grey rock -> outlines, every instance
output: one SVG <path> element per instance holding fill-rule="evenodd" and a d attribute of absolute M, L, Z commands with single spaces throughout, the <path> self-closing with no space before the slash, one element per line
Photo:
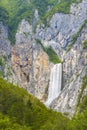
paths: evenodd
<path fill-rule="evenodd" d="M 87 25 L 83 30 L 80 37 L 78 39 L 76 43 L 72 48 L 70 52 L 69 51 L 65 57 L 63 65 L 63 83 L 64 87 L 59 97 L 55 100 L 54 101 L 51 105 L 51 108 L 61 112 L 64 113 L 68 113 L 69 117 L 71 117 L 75 114 L 76 108 L 76 106 L 78 102 L 78 96 L 82 88 L 83 78 L 83 77 L 87 75 L 87 57 L 86 59 L 87 53 L 87 49 L 83 49 L 83 43 L 87 38 Z M 83 93 L 87 94 L 86 91 Z M 79 44 L 79 40 L 80 42 L 82 44 Z"/>
<path fill-rule="evenodd" d="M 0 24 L 0 55 L 9 56 L 11 54 L 11 50 L 12 48 L 10 44 L 10 41 L 8 39 L 8 28 L 6 26 L 5 27 L 1 21 Z"/>
<path fill-rule="evenodd" d="M 26 89 L 32 94 L 37 97 L 41 100 L 43 101 L 45 100 L 46 90 L 48 86 L 50 74 L 51 64 L 49 61 L 49 58 L 47 54 L 42 50 L 41 45 L 37 44 L 36 43 L 34 35 L 32 31 L 32 27 L 26 20 L 22 20 L 22 21 L 19 26 L 16 36 L 16 43 L 13 48 L 12 55 L 12 59 L 11 57 L 12 63 L 12 68 L 15 74 L 19 80 L 19 84 L 20 86 L 25 88 Z"/>
<path fill-rule="evenodd" d="M 85 0 L 83 0 L 82 3 L 77 4 L 73 4 L 71 7 L 71 9 L 70 14 L 68 14 L 58 13 L 54 14 L 49 23 L 49 27 L 47 28 L 43 28 L 43 26 L 38 26 L 36 32 L 36 38 L 42 40 L 43 46 L 45 41 L 49 43 L 49 41 L 54 41 L 55 43 L 56 44 L 51 44 L 51 45 L 55 50 L 60 57 L 61 57 L 59 49 L 59 45 L 61 46 L 61 50 L 63 54 L 64 48 L 65 50 L 70 43 L 71 43 L 73 34 L 76 34 L 81 26 L 82 25 L 83 25 L 85 19 L 86 21 L 87 17 L 87 1 Z"/>

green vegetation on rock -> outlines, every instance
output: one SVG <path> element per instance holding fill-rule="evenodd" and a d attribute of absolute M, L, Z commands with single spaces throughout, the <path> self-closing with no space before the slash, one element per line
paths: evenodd
<path fill-rule="evenodd" d="M 42 48 L 47 54 L 49 57 L 50 62 L 55 63 L 53 64 L 61 63 L 61 61 L 56 53 L 51 46 L 47 47 L 47 48 L 43 46 L 43 45 L 39 39 L 36 39 L 37 44 L 40 44 Z"/>
<path fill-rule="evenodd" d="M 87 41 L 86 39 L 83 43 L 83 48 L 86 49 L 87 49 Z"/>
<path fill-rule="evenodd" d="M 49 60 L 55 64 L 62 62 L 61 61 L 54 50 L 53 50 L 51 46 L 47 48 L 45 48 L 45 50 L 49 57 Z"/>
<path fill-rule="evenodd" d="M 0 66 L 4 65 L 3 64 L 3 60 L 0 56 Z"/>
<path fill-rule="evenodd" d="M 3 57 L 0 57 L 0 77 L 3 77 L 4 74 L 3 69 L 5 62 Z"/>

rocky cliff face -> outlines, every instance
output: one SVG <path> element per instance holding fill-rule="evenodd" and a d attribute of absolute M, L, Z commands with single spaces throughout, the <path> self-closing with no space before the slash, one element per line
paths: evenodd
<path fill-rule="evenodd" d="M 64 59 L 63 70 L 64 87 L 64 88 L 61 93 L 59 97 L 55 100 L 51 106 L 54 109 L 62 112 L 65 113 L 69 114 L 71 116 L 75 113 L 77 102 L 78 104 L 78 97 L 81 91 L 83 82 L 83 78 L 87 75 L 87 49 L 83 49 L 84 47 L 84 41 L 87 40 L 87 24 L 84 30 L 83 28 L 83 30 L 76 43 L 72 48 L 70 52 L 68 52 Z"/>
<path fill-rule="evenodd" d="M 87 49 L 83 49 L 83 44 L 87 39 L 87 25 L 85 20 L 87 19 L 87 1 L 85 0 L 83 0 L 82 3 L 72 5 L 71 8 L 70 14 L 68 14 L 56 13 L 52 18 L 49 24 L 49 27 L 47 28 L 46 29 L 44 25 L 38 26 L 36 33 L 36 37 L 41 40 L 44 46 L 52 46 L 53 48 L 56 52 L 63 60 L 63 84 L 62 88 L 64 87 L 59 97 L 51 104 L 51 108 L 61 112 L 69 114 L 69 116 L 71 116 L 75 113 L 77 102 L 78 104 L 78 98 L 79 94 L 81 91 L 82 87 L 83 77 L 87 75 Z"/>
<path fill-rule="evenodd" d="M 1 21 L 0 23 L 0 57 L 2 55 L 9 56 L 11 54 L 11 50 L 10 41 L 8 39 L 8 28 L 6 26 L 5 27 Z"/>
<path fill-rule="evenodd" d="M 53 16 L 49 23 L 49 27 L 47 28 L 46 29 L 44 24 L 43 24 L 39 26 L 38 27 L 36 31 L 36 38 L 40 39 L 42 42 L 44 46 L 49 46 L 51 45 L 54 49 L 58 55 L 59 56 L 62 58 L 62 57 L 65 53 L 64 54 L 65 50 L 70 43 L 71 45 L 71 43 L 73 39 L 73 35 L 77 33 L 81 26 L 83 25 L 85 19 L 86 21 L 87 17 L 87 1 L 85 0 L 83 0 L 82 3 L 77 4 L 73 4 L 71 7 L 70 14 L 57 13 L 54 15 Z"/>
<path fill-rule="evenodd" d="M 10 67 L 11 69 L 11 54 L 12 48 L 10 44 L 10 41 L 8 39 L 8 28 L 6 26 L 5 27 L 1 21 L 0 23 L 0 75 L 2 76 L 3 75 L 5 77 L 9 77 L 7 76 L 11 74 Z"/>
<path fill-rule="evenodd" d="M 0 64 L 0 72 L 3 72 L 3 75 L 5 79 L 9 80 L 9 81 L 19 85 L 27 90 L 32 94 L 44 102 L 47 98 L 48 94 L 48 90 L 51 70 L 54 65 L 54 64 L 49 61 L 49 57 L 48 56 L 40 44 L 37 43 L 35 39 L 40 39 L 44 47 L 52 46 L 52 47 L 60 58 L 62 59 L 63 63 L 63 78 L 62 91 L 58 98 L 54 100 L 50 107 L 55 110 L 60 111 L 64 113 L 69 113 L 70 117 L 71 116 L 75 113 L 76 106 L 78 101 L 78 96 L 82 88 L 83 77 L 87 74 L 87 48 L 84 49 L 84 44 L 86 40 L 87 42 L 87 25 L 85 20 L 87 19 L 87 1 L 83 0 L 80 4 L 72 4 L 70 14 L 56 13 L 52 18 L 49 23 L 49 27 L 45 27 L 45 25 L 43 24 L 37 26 L 35 35 L 33 32 L 34 26 L 36 26 L 36 24 L 39 18 L 38 12 L 36 9 L 36 13 L 35 18 L 33 22 L 33 26 L 29 24 L 29 22 L 23 19 L 19 25 L 16 35 L 16 41 L 15 45 L 11 45 L 9 40 L 8 39 L 8 27 L 4 26 L 2 22 L 0 22 L 0 54 L 1 62 L 3 61 L 4 62 Z M 86 88 L 84 92 L 86 95 Z"/>
<path fill-rule="evenodd" d="M 1 21 L 0 23 L 0 76 L 4 77 L 5 79 L 15 84 L 17 84 L 18 80 L 15 73 L 13 72 L 12 65 L 12 59 L 11 61 L 12 57 L 12 52 L 13 46 L 11 44 L 10 40 L 8 38 L 8 29 L 6 25 L 4 25 Z"/>
<path fill-rule="evenodd" d="M 16 43 L 14 47 L 13 46 L 12 57 L 12 68 L 17 77 L 19 81 L 18 80 L 19 85 L 25 88 L 31 93 L 37 97 L 41 100 L 45 100 L 46 96 L 46 92 L 48 88 L 50 74 L 51 64 L 49 61 L 49 58 L 47 54 L 42 50 L 40 45 L 38 43 L 37 45 L 33 34 L 31 25 L 26 21 L 24 20 L 23 19 L 19 27 L 18 31 L 16 35 Z"/>

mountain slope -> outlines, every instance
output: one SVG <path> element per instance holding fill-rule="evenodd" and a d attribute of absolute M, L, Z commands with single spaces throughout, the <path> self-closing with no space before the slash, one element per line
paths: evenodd
<path fill-rule="evenodd" d="M 54 129 L 54 130 L 58 129 L 63 130 L 66 126 L 66 130 L 67 130 L 67 126 L 69 122 L 69 119 L 68 119 L 61 114 L 48 109 L 37 99 L 30 95 L 25 90 L 13 85 L 14 84 L 9 83 L 6 81 L 0 78 L 0 113 L 3 113 L 1 114 L 0 115 L 0 129 L 5 129 L 7 127 L 12 127 L 12 129 L 10 128 L 11 130 L 16 127 L 20 127 L 20 128 L 26 126 L 26 128 L 29 127 L 33 130 L 41 129 L 42 130 L 46 128 L 47 126 L 47 129 L 50 129 L 51 125 Z M 65 124 L 63 125 L 62 125 L 62 121 Z M 19 126 L 21 125 L 21 127 Z M 62 128 L 60 127 L 62 126 Z"/>
<path fill-rule="evenodd" d="M 28 20 L 32 25 L 33 23 L 33 22 L 35 10 L 37 10 L 40 18 L 42 21 L 42 22 L 46 23 L 46 19 L 49 17 L 50 18 L 57 12 L 69 13 L 70 11 L 70 5 L 73 3 L 78 1 L 78 0 L 71 0 L 70 2 L 67 0 L 61 0 L 60 2 L 57 0 L 44 0 L 46 1 L 38 0 L 39 1 L 35 0 L 25 0 L 27 1 L 19 0 L 14 1 L 10 0 L 0 0 L 0 12 L 1 12 L 0 16 L 0 20 L 4 22 L 4 23 L 8 25 L 9 29 L 9 37 L 13 44 L 14 42 L 15 44 L 15 35 L 17 30 L 18 24 L 22 21 L 20 20 L 24 19 Z M 79 2 L 81 2 L 81 0 L 79 0 Z"/>
<path fill-rule="evenodd" d="M 32 96 L 28 94 L 25 90 L 13 85 L 14 84 L 9 83 L 1 78 L 0 79 L 0 129 L 7 130 L 7 129 L 12 130 L 16 130 L 14 129 L 21 130 L 79 130 L 86 130 L 87 128 L 87 123 L 86 125 L 87 117 L 87 105 L 86 107 L 87 101 L 87 95 L 82 99 L 81 103 L 78 104 L 78 113 L 71 121 L 62 115 L 63 114 L 58 113 L 46 108 L 39 100 Z M 86 85 L 87 81 L 85 78 L 84 81 L 84 85 Z"/>

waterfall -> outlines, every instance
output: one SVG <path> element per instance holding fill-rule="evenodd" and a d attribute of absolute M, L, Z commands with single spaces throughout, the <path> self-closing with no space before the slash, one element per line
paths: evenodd
<path fill-rule="evenodd" d="M 48 92 L 48 97 L 46 102 L 45 103 L 46 106 L 49 106 L 54 99 L 58 97 L 61 91 L 62 75 L 62 64 L 61 63 L 54 65 L 54 66 L 51 71 L 50 80 L 50 82 Z"/>

